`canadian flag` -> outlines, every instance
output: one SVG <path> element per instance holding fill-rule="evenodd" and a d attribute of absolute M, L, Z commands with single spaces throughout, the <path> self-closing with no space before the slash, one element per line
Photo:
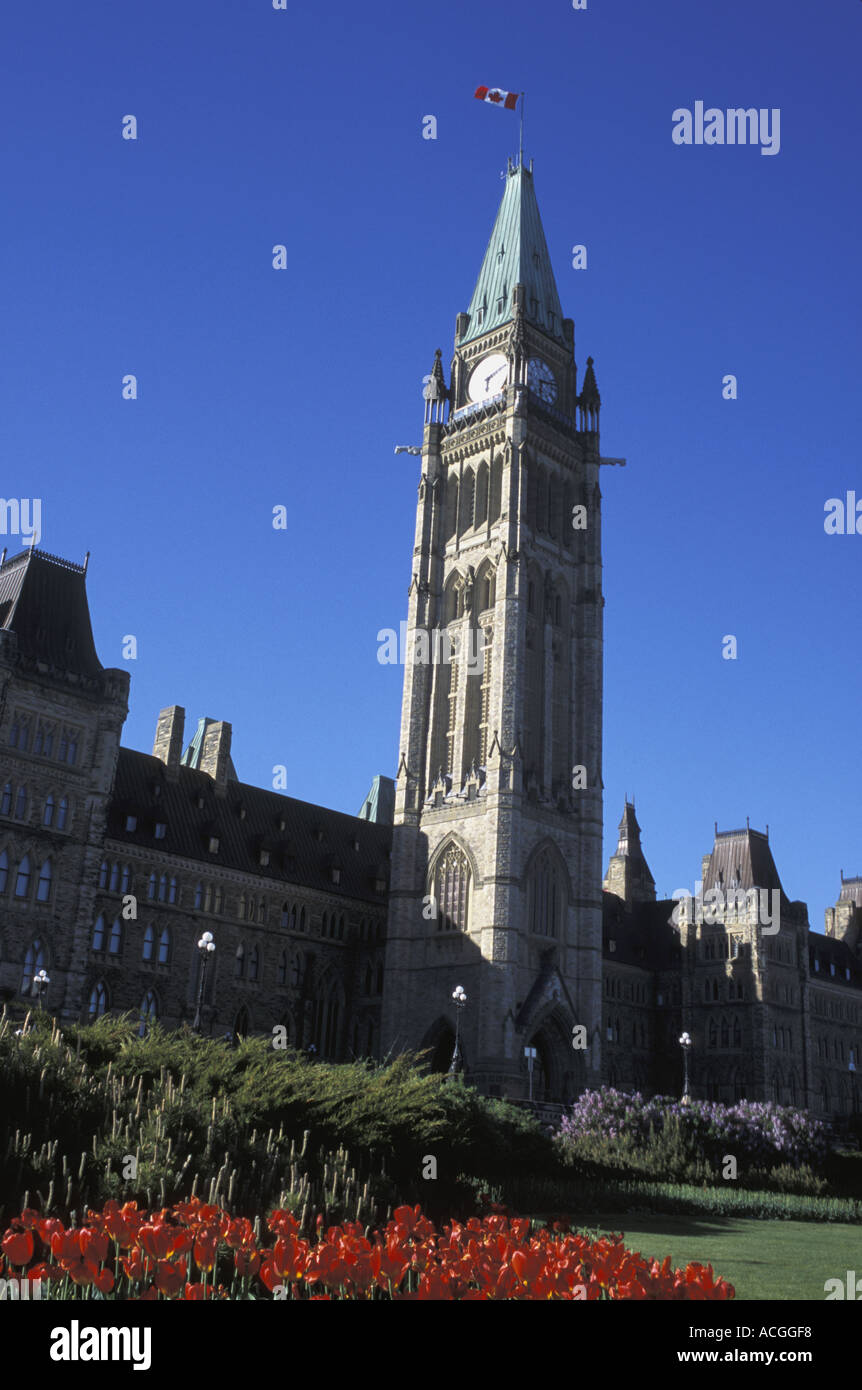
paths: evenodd
<path fill-rule="evenodd" d="M 474 93 L 476 98 L 492 104 L 512 110 L 516 109 L 519 94 L 508 92 L 498 88 L 489 88 L 485 86 L 479 86 Z"/>

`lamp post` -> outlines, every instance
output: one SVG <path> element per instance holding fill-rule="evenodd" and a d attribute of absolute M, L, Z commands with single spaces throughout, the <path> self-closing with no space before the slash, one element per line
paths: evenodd
<path fill-rule="evenodd" d="M 216 949 L 212 933 L 206 930 L 196 944 L 201 959 L 200 974 L 196 1011 L 192 1030 L 199 1034 L 202 1033 L 202 1010 L 207 968 L 209 961 Z"/>
<path fill-rule="evenodd" d="M 460 1047 L 460 1020 L 461 1014 L 467 1003 L 467 996 L 462 986 L 457 985 L 452 995 L 456 1010 L 456 1036 L 453 1054 L 449 1069 L 449 1075 L 457 1075 L 461 1064 Z"/>
<path fill-rule="evenodd" d="M 33 983 L 38 995 L 38 1006 L 40 1011 L 42 1011 L 43 1003 L 43 996 L 47 989 L 50 983 L 49 977 L 44 969 L 40 969 L 33 978 Z"/>
<path fill-rule="evenodd" d="M 683 1050 L 684 1068 L 684 1084 L 683 1093 L 681 1099 L 681 1104 L 688 1104 L 690 1100 L 689 1087 L 689 1055 L 692 1045 L 692 1040 L 689 1032 L 683 1032 L 679 1039 L 679 1043 Z"/>

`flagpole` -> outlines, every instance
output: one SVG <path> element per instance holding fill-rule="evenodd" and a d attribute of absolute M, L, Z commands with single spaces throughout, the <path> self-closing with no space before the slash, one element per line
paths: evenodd
<path fill-rule="evenodd" d="M 524 117 L 525 95 L 523 91 L 521 94 L 520 124 L 519 151 L 519 164 L 523 167 L 523 139 Z"/>

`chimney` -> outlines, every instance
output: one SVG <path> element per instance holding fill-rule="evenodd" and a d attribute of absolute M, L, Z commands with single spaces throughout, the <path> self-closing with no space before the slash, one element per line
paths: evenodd
<path fill-rule="evenodd" d="M 230 723 L 220 721 L 208 724 L 205 730 L 199 766 L 201 771 L 206 773 L 214 780 L 216 794 L 222 795 L 226 794 L 232 730 Z"/>
<path fill-rule="evenodd" d="M 181 759 L 185 714 L 184 708 L 177 706 L 163 708 L 159 714 L 152 755 L 163 762 L 169 779 L 176 780 Z"/>

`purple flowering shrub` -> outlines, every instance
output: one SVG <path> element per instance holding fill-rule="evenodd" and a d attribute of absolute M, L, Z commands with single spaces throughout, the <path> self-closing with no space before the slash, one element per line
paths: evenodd
<path fill-rule="evenodd" d="M 706 1170 L 722 1161 L 725 1154 L 733 1154 L 740 1165 L 764 1171 L 775 1168 L 820 1168 L 832 1146 L 831 1129 L 804 1111 L 770 1102 L 737 1101 L 734 1105 L 693 1100 L 684 1105 L 677 1099 L 661 1096 L 647 1099 L 640 1093 L 629 1094 L 610 1088 L 585 1092 L 563 1118 L 557 1139 L 568 1157 L 607 1161 L 614 1166 L 658 1167 L 665 1170 L 701 1166 Z"/>

